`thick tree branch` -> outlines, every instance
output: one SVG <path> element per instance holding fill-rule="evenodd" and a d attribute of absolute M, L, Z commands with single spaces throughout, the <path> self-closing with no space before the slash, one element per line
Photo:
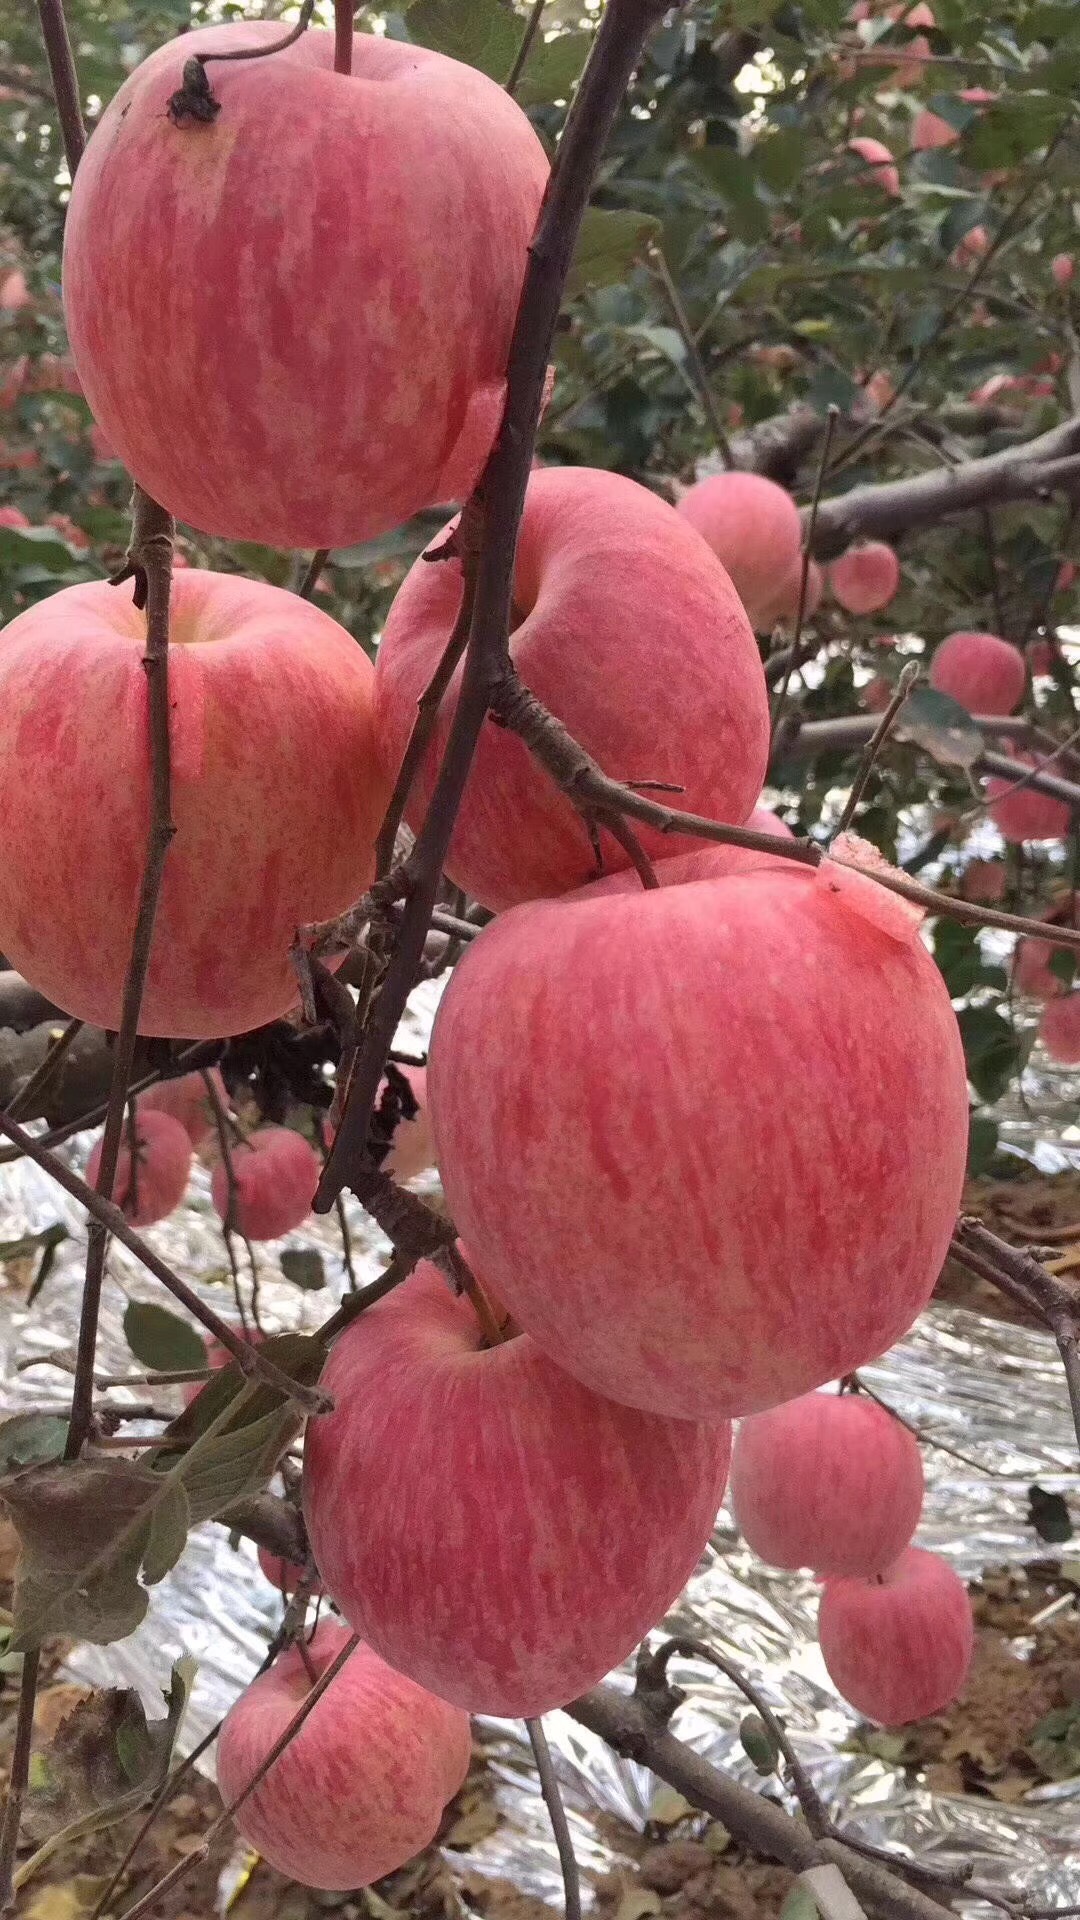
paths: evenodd
<path fill-rule="evenodd" d="M 458 700 L 432 798 L 408 863 L 409 889 L 384 979 L 373 1004 L 353 1071 L 345 1111 L 315 1199 L 315 1211 L 328 1211 L 364 1155 L 372 1108 L 393 1035 L 419 971 L 447 851 L 479 735 L 507 657 L 516 543 L 553 339 L 566 278 L 600 156 L 649 30 L 665 11 L 663 0 L 609 0 L 564 130 L 530 253 L 508 362 L 506 403 L 499 434 L 464 519 L 475 511 L 481 528 L 476 570 L 476 595 Z"/>

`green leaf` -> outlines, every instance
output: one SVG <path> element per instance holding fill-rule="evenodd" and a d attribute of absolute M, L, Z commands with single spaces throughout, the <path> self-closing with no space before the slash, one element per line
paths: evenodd
<path fill-rule="evenodd" d="M 1028 1488 L 1029 1513 L 1028 1521 L 1041 1539 L 1049 1543 L 1060 1544 L 1073 1538 L 1073 1530 L 1066 1501 L 1059 1493 L 1049 1492 L 1036 1483 Z"/>
<path fill-rule="evenodd" d="M 800 128 L 785 127 L 764 134 L 755 146 L 754 157 L 760 176 L 772 191 L 782 195 L 799 179 L 806 163 L 808 148 L 807 136 Z"/>
<path fill-rule="evenodd" d="M 937 922 L 933 934 L 934 956 L 948 987 L 951 997 L 958 998 L 968 993 L 977 982 L 981 968 L 981 953 L 976 928 L 942 917 Z"/>
<path fill-rule="evenodd" d="M 692 157 L 694 168 L 715 190 L 722 201 L 731 231 L 738 239 L 752 243 L 762 240 L 768 235 L 770 223 L 768 206 L 757 196 L 755 166 L 732 146 L 716 144 L 699 149 Z"/>
<path fill-rule="evenodd" d="M 133 1301 L 126 1308 L 123 1319 L 123 1330 L 132 1353 L 148 1370 L 156 1372 L 182 1371 L 206 1367 L 207 1362 L 206 1348 L 202 1338 L 191 1324 L 170 1311 L 153 1303 Z"/>
<path fill-rule="evenodd" d="M 407 31 L 412 42 L 439 52 L 474 67 L 500 82 L 505 80 L 513 64 L 525 26 L 500 0 L 469 0 L 463 5 L 460 0 L 413 0 L 406 15 Z"/>
<path fill-rule="evenodd" d="M 1020 1062 L 1020 1047 L 1016 1036 L 1006 1018 L 994 1008 L 978 1006 L 962 1008 L 957 1016 L 965 1053 L 969 1080 L 981 1099 L 988 1104 L 996 1102 L 1007 1088 Z"/>
<path fill-rule="evenodd" d="M 908 697 L 894 731 L 896 738 L 915 742 L 942 764 L 968 767 L 974 764 L 984 747 L 983 737 L 965 708 L 950 696 L 930 686 L 919 685 Z"/>
<path fill-rule="evenodd" d="M 61 1722 L 48 1746 L 35 1752 L 25 1815 L 28 1831 L 38 1843 L 35 1853 L 17 1872 L 15 1885 L 20 1889 L 62 1846 L 112 1825 L 136 1810 L 157 1792 L 167 1776 L 187 1705 L 195 1669 L 193 1661 L 185 1659 L 173 1666 L 164 1719 L 148 1722 L 140 1697 L 134 1689 L 97 1690 L 81 1701 Z"/>
<path fill-rule="evenodd" d="M 23 1413 L 0 1422 L 0 1474 L 22 1467 L 61 1459 L 66 1441 L 68 1428 L 67 1418 L 61 1415 Z"/>
<path fill-rule="evenodd" d="M 546 41 L 536 41 L 516 89 L 516 97 L 524 107 L 568 99 L 580 75 L 591 48 L 594 36 L 590 31 L 570 31 Z"/>
<path fill-rule="evenodd" d="M 967 1170 L 968 1179 L 976 1178 L 988 1171 L 997 1150 L 999 1135 L 998 1123 L 987 1114 L 975 1112 L 970 1119 Z"/>
<path fill-rule="evenodd" d="M 625 279 L 634 265 L 642 258 L 649 244 L 655 240 L 661 231 L 661 221 L 652 215 L 623 209 L 606 209 L 591 207 L 586 210 L 566 283 L 565 300 L 572 300 L 587 288 L 602 287 Z"/>
<path fill-rule="evenodd" d="M 323 1289 L 326 1284 L 324 1262 L 319 1250 L 312 1248 L 288 1248 L 280 1256 L 280 1268 L 285 1278 L 304 1291 L 315 1291 Z"/>
<path fill-rule="evenodd" d="M 770 1775 L 776 1771 L 780 1755 L 774 1739 L 758 1713 L 749 1713 L 743 1717 L 739 1729 L 740 1743 L 758 1773 L 764 1776 Z"/>
<path fill-rule="evenodd" d="M 1048 963 L 1050 972 L 1068 987 L 1073 985 L 1076 971 L 1077 957 L 1075 951 L 1065 948 L 1054 948 Z"/>
<path fill-rule="evenodd" d="M 9 571 L 34 572 L 46 579 L 70 573 L 74 569 L 85 572 L 85 555 L 78 553 L 51 527 L 31 527 L 24 529 L 0 527 L 0 577 Z"/>
<path fill-rule="evenodd" d="M 1028 92 L 1012 94 L 997 100 L 982 111 L 964 139 L 963 159 L 973 167 L 999 169 L 1016 165 L 1045 145 L 1062 119 L 1062 103 L 1047 96 Z"/>

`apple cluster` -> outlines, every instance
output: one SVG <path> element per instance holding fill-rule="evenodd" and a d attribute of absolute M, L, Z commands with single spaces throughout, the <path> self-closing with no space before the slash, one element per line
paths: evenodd
<path fill-rule="evenodd" d="M 931 1295 L 956 1214 L 965 1165 L 968 1097 L 958 1025 L 913 908 L 875 882 L 872 851 L 852 842 L 818 867 L 720 845 L 680 855 L 659 832 L 641 834 L 659 885 L 644 887 L 626 849 L 605 839 L 602 880 L 582 821 L 515 734 L 486 721 L 445 864 L 448 876 L 494 916 L 455 969 L 435 1023 L 425 1083 L 393 1147 L 401 1177 L 434 1154 L 467 1263 L 511 1336 L 490 1346 L 475 1308 L 428 1265 L 355 1319 L 332 1347 L 323 1380 L 335 1406 L 306 1435 L 303 1508 L 320 1581 L 363 1644 L 238 1814 L 243 1834 L 281 1868 L 324 1888 L 366 1883 L 429 1841 L 468 1764 L 468 1713 L 532 1717 L 567 1703 L 625 1658 L 671 1606 L 707 1545 L 727 1479 L 733 1419 L 742 1417 L 740 1489 L 789 1475 L 787 1442 L 752 1472 L 753 1436 L 819 1412 L 814 1389 L 874 1358 L 907 1331 Z M 280 29 L 249 22 L 197 31 L 149 56 L 102 115 L 73 185 L 65 246 L 65 308 L 78 374 L 98 422 L 141 486 L 187 524 L 225 538 L 318 549 L 360 543 L 473 487 L 501 418 L 507 350 L 548 163 L 527 118 L 501 88 L 454 60 L 374 35 L 356 35 L 351 75 L 334 72 L 331 36 L 310 31 L 268 60 L 216 59 L 271 43 Z M 173 580 L 169 669 L 173 823 L 140 1023 L 147 1036 L 224 1038 L 289 1014 L 297 997 L 288 955 L 298 926 L 338 915 L 373 879 L 375 840 L 423 691 L 445 650 L 463 594 L 460 558 L 416 562 L 391 609 L 374 668 L 351 636 L 319 609 L 270 585 L 188 567 Z M 527 490 L 514 567 L 512 657 L 523 681 L 613 777 L 668 783 L 691 813 L 760 825 L 770 706 L 754 630 L 792 616 L 802 588 L 801 523 L 794 501 L 772 482 L 735 472 L 700 482 L 674 506 L 618 474 L 538 468 Z M 97 583 L 65 590 L 16 617 L 0 643 L 0 947 L 36 986 L 78 1018 L 117 1027 L 150 809 L 144 617 L 122 591 Z M 906 1544 L 918 1513 L 910 1448 L 872 1423 L 843 1449 L 865 1473 L 849 1514 L 820 1442 L 798 1441 L 805 1512 L 836 1545 L 822 1610 L 822 1646 L 842 1690 L 881 1718 L 908 1717 L 914 1695 L 866 1685 L 886 1632 L 924 1634 L 944 1577 Z M 213 1166 L 212 1197 L 226 1224 L 255 1239 L 286 1233 L 311 1207 L 318 1156 L 294 1130 L 262 1126 Z M 173 1207 L 212 1124 L 203 1088 L 180 1087 L 136 1106 L 116 1193 L 140 1224 Z M 244 1789 L 310 1684 L 296 1649 L 244 1693 L 222 1731 L 218 1773 L 227 1799 Z M 895 554 L 870 542 L 833 563 L 831 591 L 852 612 L 885 606 L 899 583 Z M 408 803 L 409 822 L 423 821 L 457 696 L 453 680 Z M 345 1644 L 341 1626 L 323 1626 L 306 1653 L 316 1672 Z M 201 59 L 213 104 L 194 109 L 184 74 Z"/>

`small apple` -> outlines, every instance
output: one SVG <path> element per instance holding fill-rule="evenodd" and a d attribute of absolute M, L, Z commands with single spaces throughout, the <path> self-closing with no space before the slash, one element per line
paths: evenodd
<path fill-rule="evenodd" d="M 832 594 L 841 607 L 853 614 L 868 614 L 882 609 L 893 599 L 900 585 L 900 565 L 894 550 L 884 542 L 870 541 L 850 547 L 828 567 L 828 578 Z"/>
<path fill-rule="evenodd" d="M 948 1563 L 931 1551 L 909 1547 L 888 1570 L 868 1578 L 827 1579 L 820 1599 L 818 1637 L 826 1667 L 840 1695 L 866 1717 L 887 1726 L 899 1726 L 937 1713 L 954 1700 L 965 1682 L 973 1650 L 974 1626 L 966 1587 Z"/>
<path fill-rule="evenodd" d="M 187 1186 L 192 1160 L 191 1140 L 179 1122 L 166 1114 L 143 1111 L 138 1107 L 135 1128 L 135 1164 L 133 1176 L 130 1137 L 127 1119 L 118 1161 L 112 1197 L 134 1227 L 144 1227 L 166 1218 L 182 1201 Z M 99 1139 L 88 1160 L 85 1177 L 89 1185 L 96 1186 L 101 1161 L 102 1143 Z"/>
<path fill-rule="evenodd" d="M 993 633 L 958 631 L 951 634 L 938 646 L 931 661 L 929 679 L 932 687 L 952 697 L 973 714 L 1007 715 L 1015 711 L 1023 697 L 1026 681 L 1024 658 L 1018 648 Z"/>
<path fill-rule="evenodd" d="M 289 1127 L 265 1126 L 252 1133 L 246 1141 L 231 1143 L 229 1155 L 236 1189 L 231 1194 L 224 1160 L 216 1161 L 211 1176 L 211 1198 L 225 1226 L 254 1241 L 277 1239 L 298 1227 L 309 1215 L 321 1172 L 321 1162 L 309 1142 Z"/>

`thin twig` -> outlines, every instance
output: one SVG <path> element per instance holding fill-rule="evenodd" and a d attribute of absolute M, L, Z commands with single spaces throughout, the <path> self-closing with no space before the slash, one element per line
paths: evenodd
<path fill-rule="evenodd" d="M 847 830 L 867 784 L 877 756 L 887 740 L 914 685 L 920 677 L 921 669 L 917 662 L 907 662 L 902 670 L 894 693 L 865 749 L 835 831 L 834 838 Z"/>
<path fill-rule="evenodd" d="M 38 10 L 69 174 L 73 180 L 86 145 L 86 134 L 82 114 L 79 85 L 62 0 L 38 0 Z"/>
<path fill-rule="evenodd" d="M 565 1920 L 581 1920 L 580 1878 L 567 1818 L 541 1718 L 529 1718 L 525 1723 L 537 1768 L 544 1800 L 548 1810 L 559 1856 L 563 1879 Z"/>
<path fill-rule="evenodd" d="M 239 1267 L 236 1256 L 234 1240 L 238 1186 L 228 1133 L 228 1121 L 225 1109 L 210 1072 L 203 1070 L 202 1077 L 211 1109 L 220 1153 L 226 1176 L 227 1197 L 226 1214 L 222 1224 L 222 1232 L 227 1254 L 235 1303 L 242 1333 L 247 1337 L 249 1330 L 241 1291 Z"/>
<path fill-rule="evenodd" d="M 320 549 L 315 551 L 302 576 L 297 592 L 299 597 L 308 600 L 312 598 L 322 572 L 329 558 L 330 549 Z"/>
<path fill-rule="evenodd" d="M 533 5 L 511 68 L 505 83 L 505 90 L 513 97 L 531 52 L 540 24 L 546 0 L 533 0 Z"/>
<path fill-rule="evenodd" d="M 833 405 L 828 408 L 809 510 L 803 533 L 799 594 L 793 636 L 780 685 L 773 703 L 771 719 L 771 739 L 777 740 L 792 677 L 803 663 L 801 643 L 808 594 L 809 572 L 817 526 L 826 467 L 839 415 L 839 409 Z"/>
<path fill-rule="evenodd" d="M 736 466 L 735 457 L 694 331 L 662 248 L 655 243 L 648 248 L 648 258 L 666 298 L 674 322 L 683 344 L 693 376 L 692 385 L 700 401 L 724 465 L 729 470 Z"/>
<path fill-rule="evenodd" d="M 397 837 L 412 788 L 436 724 L 441 702 L 467 645 L 473 614 L 475 583 L 475 569 L 467 552 L 462 561 L 463 576 L 462 595 L 453 629 L 438 663 L 417 704 L 417 711 L 388 806 L 375 844 L 377 881 L 388 876 L 393 863 Z"/>
<path fill-rule="evenodd" d="M 126 1852 L 97 1901 L 87 1920 L 98 1920 L 110 1907 L 113 1897 L 151 1829 L 184 1780 L 190 1775 L 198 1761 L 217 1739 L 224 1721 L 220 1719 L 175 1769 L 170 1772 L 151 1804 L 144 1819 L 137 1830 Z"/>
<path fill-rule="evenodd" d="M 244 1340 L 201 1299 L 199 1295 L 171 1269 L 129 1223 L 123 1212 L 69 1169 L 61 1159 L 0 1112 L 0 1133 L 17 1145 L 23 1154 L 44 1169 L 61 1187 L 84 1206 L 91 1217 L 125 1246 L 196 1319 L 227 1349 L 245 1376 L 259 1380 L 297 1402 L 307 1413 L 320 1413 L 330 1410 L 326 1394 L 295 1381 Z"/>
<path fill-rule="evenodd" d="M 146 614 L 145 670 L 150 751 L 150 814 L 144 863 L 130 957 L 123 987 L 120 1026 L 116 1041 L 97 1183 L 99 1192 L 108 1200 L 113 1192 L 156 915 L 167 853 L 176 829 L 171 818 L 171 768 L 168 658 L 173 519 L 136 485 L 133 495 L 132 535 L 125 566 L 112 583 L 117 586 L 134 577 L 134 605 Z M 90 1429 L 97 1330 L 107 1248 L 107 1231 L 93 1216 L 90 1223 L 71 1418 L 64 1458 L 76 1458 Z"/>
<path fill-rule="evenodd" d="M 68 1051 L 82 1029 L 83 1021 L 73 1018 L 53 1039 L 43 1059 L 9 1103 L 7 1110 L 9 1118 L 18 1120 L 24 1118 L 34 1101 L 50 1084 Z"/>
<path fill-rule="evenodd" d="M 0 1914 L 9 1912 L 13 1901 L 13 1869 L 28 1778 L 40 1657 L 40 1650 L 35 1648 L 23 1655 L 18 1712 L 3 1825 L 0 1835 Z"/>
<path fill-rule="evenodd" d="M 476 566 L 476 594 L 459 695 L 432 797 L 407 864 L 411 887 L 398 923 L 394 946 L 355 1061 L 347 1103 L 314 1202 L 316 1212 L 327 1212 L 364 1157 L 371 1115 L 387 1055 L 408 996 L 422 967 L 423 951 L 454 826 L 494 687 L 508 662 L 515 550 L 562 294 L 584 212 L 606 140 L 649 31 L 665 12 L 662 0 L 609 0 L 565 126 L 530 251 L 507 366 L 506 404 L 498 435 L 471 502 L 482 527 Z"/>
<path fill-rule="evenodd" d="M 291 1742 L 360 1642 L 359 1635 L 353 1633 L 325 1669 L 289 1721 L 283 1732 L 264 1757 L 244 1788 L 213 1822 L 207 1831 L 200 1847 L 180 1861 L 154 1884 L 144 1896 L 125 1912 L 121 1920 L 141 1920 L 141 1916 L 152 1910 L 195 1864 L 206 1859 L 215 1840 L 234 1817 Z"/>

